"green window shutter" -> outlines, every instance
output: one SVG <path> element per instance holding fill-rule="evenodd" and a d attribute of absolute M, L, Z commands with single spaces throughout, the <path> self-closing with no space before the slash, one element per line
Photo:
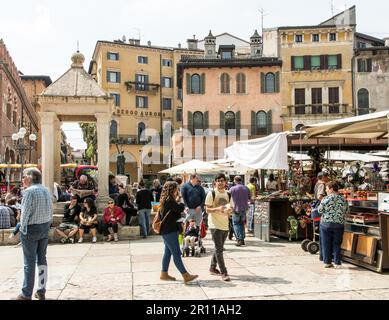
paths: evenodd
<path fill-rule="evenodd" d="M 209 113 L 207 110 L 204 114 L 204 124 L 203 126 L 204 130 L 210 129 L 209 128 Z"/>
<path fill-rule="evenodd" d="M 191 133 L 193 136 L 193 113 L 189 111 L 188 112 L 188 129 Z"/>
<path fill-rule="evenodd" d="M 269 110 L 267 113 L 267 134 L 269 135 L 273 133 L 272 124 L 272 110 Z"/>
<path fill-rule="evenodd" d="M 261 93 L 265 93 L 266 92 L 265 87 L 266 89 L 265 84 L 265 77 L 266 77 L 265 73 L 261 73 Z"/>
<path fill-rule="evenodd" d="M 251 135 L 254 136 L 256 135 L 256 114 L 253 110 L 251 113 Z"/>
<path fill-rule="evenodd" d="M 238 111 L 236 114 L 236 129 L 237 135 L 240 135 L 241 125 L 241 111 Z"/>
<path fill-rule="evenodd" d="M 188 96 L 190 93 L 191 95 L 191 75 L 187 73 L 186 76 L 186 86 Z"/>
<path fill-rule="evenodd" d="M 372 59 L 370 58 L 368 59 L 367 60 L 367 72 L 372 72 Z"/>
<path fill-rule="evenodd" d="M 205 94 L 206 77 L 204 73 L 202 74 L 201 75 L 201 93 L 204 94 Z"/>
<path fill-rule="evenodd" d="M 280 92 L 280 72 L 276 72 L 275 75 L 275 92 Z"/>
<path fill-rule="evenodd" d="M 106 76 L 107 74 L 107 82 L 110 82 L 110 71 L 107 71 Z"/>
<path fill-rule="evenodd" d="M 220 129 L 225 129 L 225 113 L 222 111 L 220 111 Z"/>
<path fill-rule="evenodd" d="M 294 71 L 295 69 L 295 57 L 293 56 L 291 56 L 291 70 Z"/>

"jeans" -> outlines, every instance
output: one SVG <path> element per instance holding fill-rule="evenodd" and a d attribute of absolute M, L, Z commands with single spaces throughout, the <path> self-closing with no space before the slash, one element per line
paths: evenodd
<path fill-rule="evenodd" d="M 232 217 L 229 217 L 229 232 L 228 237 L 231 241 L 234 236 L 236 237 L 234 238 L 237 238 L 235 232 L 233 224 Z"/>
<path fill-rule="evenodd" d="M 178 239 L 179 233 L 177 232 L 173 232 L 171 233 L 162 235 L 163 241 L 164 239 L 165 248 L 164 255 L 162 261 L 162 272 L 168 272 L 169 267 L 171 259 L 171 256 L 173 256 L 174 263 L 177 268 L 181 274 L 183 274 L 187 273 L 187 271 L 183 263 L 181 255 L 181 251 Z"/>
<path fill-rule="evenodd" d="M 24 279 L 22 291 L 22 295 L 28 298 L 32 297 L 35 279 L 35 263 L 38 266 L 39 278 L 38 292 L 45 295 L 48 276 L 47 270 L 48 272 L 46 255 L 48 243 L 48 234 L 50 227 L 50 223 L 44 223 L 46 224 L 32 225 L 27 226 L 27 234 L 25 235 L 21 233 L 21 240 L 24 257 Z"/>
<path fill-rule="evenodd" d="M 17 223 L 15 228 L 13 232 L 14 237 L 15 236 L 19 233 L 21 225 L 20 223 Z"/>
<path fill-rule="evenodd" d="M 254 216 L 255 208 L 255 204 L 250 204 L 249 208 L 248 223 L 248 231 L 253 232 L 254 230 Z"/>
<path fill-rule="evenodd" d="M 142 234 L 145 238 L 146 237 L 149 235 L 150 227 L 150 223 L 151 209 L 141 209 L 143 210 L 139 210 L 138 213 L 139 225 L 141 226 Z"/>
<path fill-rule="evenodd" d="M 246 212 L 238 213 L 240 212 L 234 212 L 234 215 L 232 216 L 232 220 L 235 233 L 236 237 L 236 240 L 244 240 L 245 238 L 245 226 L 246 216 Z"/>
<path fill-rule="evenodd" d="M 323 260 L 325 264 L 331 264 L 333 258 L 335 265 L 341 265 L 341 245 L 343 240 L 344 226 L 345 225 L 339 224 L 322 222 L 320 225 L 320 235 L 322 248 Z"/>
<path fill-rule="evenodd" d="M 219 230 L 217 229 L 211 229 L 212 237 L 215 247 L 215 251 L 212 257 L 211 266 L 211 268 L 216 268 L 218 264 L 221 274 L 226 274 L 227 270 L 225 265 L 224 258 L 223 254 L 224 244 L 228 236 L 228 231 Z"/>
<path fill-rule="evenodd" d="M 187 222 L 193 219 L 196 221 L 196 225 L 199 226 L 201 226 L 202 216 L 202 212 L 198 213 L 197 214 L 195 209 L 189 209 L 187 218 L 186 219 Z"/>

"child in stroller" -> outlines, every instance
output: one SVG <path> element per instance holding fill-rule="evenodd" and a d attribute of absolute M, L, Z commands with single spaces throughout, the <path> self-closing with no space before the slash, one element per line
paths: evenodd
<path fill-rule="evenodd" d="M 195 220 L 193 219 L 190 220 L 185 229 L 184 236 L 182 255 L 184 257 L 189 257 L 190 255 L 193 257 L 200 257 L 201 254 L 206 252 L 206 250 L 203 246 L 202 240 L 206 235 L 206 226 L 204 220 L 204 216 L 201 222 L 201 226 L 197 226 Z"/>

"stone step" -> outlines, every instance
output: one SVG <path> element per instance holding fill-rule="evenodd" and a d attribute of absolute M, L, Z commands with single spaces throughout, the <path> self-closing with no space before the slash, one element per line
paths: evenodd
<path fill-rule="evenodd" d="M 140 226 L 124 226 L 119 228 L 119 240 L 135 240 L 140 239 Z M 10 239 L 9 237 L 14 229 L 4 229 L 0 231 L 0 246 L 9 246 L 18 244 L 19 240 L 19 235 Z M 55 232 L 55 228 L 51 228 L 49 232 L 49 243 L 60 243 L 60 238 Z M 90 242 L 92 238 L 91 234 L 84 234 L 84 242 Z M 105 237 L 101 234 L 97 234 L 97 238 L 99 242 L 104 241 Z M 78 240 L 78 233 L 75 238 Z"/>

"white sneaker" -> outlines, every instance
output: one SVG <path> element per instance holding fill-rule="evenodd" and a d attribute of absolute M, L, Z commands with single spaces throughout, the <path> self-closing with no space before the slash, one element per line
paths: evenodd
<path fill-rule="evenodd" d="M 9 239 L 10 239 L 14 238 L 14 234 L 11 232 L 10 236 L 9 234 Z"/>
<path fill-rule="evenodd" d="M 78 243 L 83 243 L 83 238 L 80 238 L 78 241 Z"/>
<path fill-rule="evenodd" d="M 342 269 L 342 265 L 334 265 L 334 268 L 337 269 Z"/>
<path fill-rule="evenodd" d="M 97 238 L 95 237 L 94 238 L 93 236 L 92 243 L 96 243 L 97 242 Z"/>

